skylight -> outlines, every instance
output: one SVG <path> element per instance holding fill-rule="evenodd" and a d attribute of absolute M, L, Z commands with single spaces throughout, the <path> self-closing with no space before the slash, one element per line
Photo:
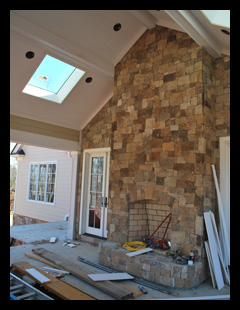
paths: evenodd
<path fill-rule="evenodd" d="M 225 27 L 230 28 L 230 10 L 201 10 L 204 14 L 209 20 L 211 23 L 217 25 Z"/>
<path fill-rule="evenodd" d="M 63 101 L 78 82 L 84 74 L 85 72 L 53 57 L 46 55 L 45 57 L 23 90 L 24 93 L 59 103 L 62 103 Z"/>

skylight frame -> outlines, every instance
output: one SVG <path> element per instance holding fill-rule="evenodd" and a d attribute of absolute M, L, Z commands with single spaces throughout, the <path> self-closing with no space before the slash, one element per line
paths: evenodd
<path fill-rule="evenodd" d="M 230 30 L 230 10 L 201 10 L 201 12 L 208 20 L 211 24 L 221 27 L 229 28 Z"/>
<path fill-rule="evenodd" d="M 22 92 L 33 96 L 61 104 L 64 100 L 69 94 L 86 72 L 82 70 L 75 67 L 74 66 L 75 69 L 62 86 L 56 94 L 50 91 L 31 85 L 28 84 L 30 81 L 32 77 L 30 79 L 27 84 L 24 88 Z M 43 59 L 41 63 L 41 65 L 43 61 L 48 54 L 46 54 Z M 51 56 L 52 57 L 58 60 L 60 60 L 58 58 Z M 34 72 L 33 76 L 34 75 L 38 68 Z M 67 64 L 69 63 L 64 62 Z"/>

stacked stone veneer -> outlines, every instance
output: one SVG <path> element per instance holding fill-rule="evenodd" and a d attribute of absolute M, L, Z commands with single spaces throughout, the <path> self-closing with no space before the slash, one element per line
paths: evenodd
<path fill-rule="evenodd" d="M 125 254 L 129 252 L 118 246 L 117 243 L 111 242 L 105 242 L 99 244 L 99 263 L 119 271 L 127 272 L 132 275 L 140 277 L 151 282 L 176 288 L 192 288 L 197 286 L 207 278 L 208 274 L 206 266 L 206 261 L 202 261 L 196 262 L 192 265 L 181 265 L 174 263 L 172 257 L 160 255 L 155 252 L 158 250 L 137 256 L 129 257 Z"/>
<path fill-rule="evenodd" d="M 169 229 L 168 238 L 174 246 L 180 246 L 187 255 L 191 249 L 197 250 L 199 255 L 203 255 L 204 226 L 203 219 L 203 212 L 210 209 L 215 212 L 215 191 L 210 164 L 215 164 L 219 169 L 219 137 L 229 135 L 230 88 L 229 71 L 230 60 L 227 56 L 214 60 L 203 48 L 199 46 L 185 33 L 157 26 L 145 32 L 142 36 L 116 66 L 113 94 L 112 98 L 82 131 L 82 149 L 111 147 L 109 186 L 108 224 L 108 240 L 122 243 L 134 237 L 134 229 L 149 232 L 171 211 L 173 215 Z M 80 163 L 78 203 L 80 203 L 83 154 Z M 147 207 L 138 205 L 142 201 L 148 201 Z M 80 221 L 78 209 L 77 222 Z M 138 215 L 138 219 L 133 217 Z"/>

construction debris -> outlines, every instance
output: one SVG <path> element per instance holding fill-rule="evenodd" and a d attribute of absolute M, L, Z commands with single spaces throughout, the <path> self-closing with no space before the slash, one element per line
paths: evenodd
<path fill-rule="evenodd" d="M 78 243 L 74 243 L 69 240 L 65 242 L 64 242 L 62 246 L 66 246 L 67 245 L 71 247 L 76 247 L 76 246 L 80 244 Z"/>
<path fill-rule="evenodd" d="M 125 299 L 132 296 L 133 292 L 124 288 L 119 286 L 113 282 L 109 281 L 103 281 L 105 282 L 99 281 L 95 282 L 87 276 L 92 273 L 92 270 L 84 265 L 83 269 L 82 267 L 81 269 L 81 265 L 75 263 L 67 260 L 58 255 L 43 248 L 39 248 L 32 251 L 36 254 L 50 261 L 56 265 L 67 270 L 72 274 L 78 277 L 84 281 L 96 287 L 114 297 L 118 299 Z"/>
<path fill-rule="evenodd" d="M 14 268 L 23 274 L 26 275 L 31 278 L 35 281 L 40 284 L 47 289 L 52 292 L 56 295 L 65 300 L 94 300 L 94 298 L 69 285 L 62 281 L 57 279 L 54 277 L 37 268 L 26 262 L 19 262 L 17 263 L 11 264 Z M 27 272 L 27 269 L 29 269 L 33 268 L 37 271 L 44 276 L 50 280 L 47 282 L 43 282 L 43 283 L 33 276 Z"/>
<path fill-rule="evenodd" d="M 167 240 L 164 239 L 170 223 L 172 217 L 172 213 L 169 213 L 159 225 L 156 229 L 151 235 L 150 237 L 146 238 L 144 238 L 143 242 L 145 242 L 147 246 L 152 248 L 153 249 L 159 249 L 166 250 L 170 249 L 171 245 L 170 244 Z M 152 238 L 153 236 L 161 226 L 166 220 L 169 216 L 169 220 L 166 228 L 164 232 L 163 236 L 161 240 L 159 240 Z"/>
<path fill-rule="evenodd" d="M 55 243 L 56 242 L 58 238 L 56 237 L 51 237 L 49 241 L 51 243 Z"/>
<path fill-rule="evenodd" d="M 223 212 L 223 207 L 214 165 L 212 165 L 212 170 L 217 194 L 219 215 L 220 222 L 219 235 L 216 226 L 214 214 L 210 211 L 208 212 L 204 212 L 204 218 L 208 237 L 208 241 L 205 241 L 205 246 L 211 275 L 213 287 L 217 286 L 218 290 L 221 290 L 224 286 L 224 281 L 230 284 L 230 274 L 229 270 L 230 266 L 230 246 L 227 234 L 225 219 Z"/>
<path fill-rule="evenodd" d="M 162 292 L 162 293 L 171 295 L 178 296 L 179 294 L 179 293 L 170 289 L 163 288 L 162 286 L 145 280 L 139 277 L 136 277 L 136 275 L 132 281 L 137 283 L 148 287 L 155 290 Z M 119 272 L 114 269 L 110 268 L 100 264 L 92 262 L 92 261 L 85 259 L 79 256 L 78 255 L 78 260 L 84 263 L 99 269 L 112 273 L 117 273 Z"/>
<path fill-rule="evenodd" d="M 221 247 L 219 240 L 218 233 L 216 227 L 214 215 L 211 211 L 207 212 L 204 212 L 204 216 L 208 237 L 208 242 L 205 242 L 205 245 L 208 259 L 211 276 L 213 285 L 214 288 L 216 282 L 218 290 L 221 290 L 224 286 L 224 281 L 230 284 L 230 276 L 228 268 L 224 264 L 224 260 Z"/>

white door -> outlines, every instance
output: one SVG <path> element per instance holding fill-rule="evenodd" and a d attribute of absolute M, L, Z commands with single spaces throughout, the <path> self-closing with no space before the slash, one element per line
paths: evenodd
<path fill-rule="evenodd" d="M 94 235 L 102 237 L 107 237 L 107 217 L 108 195 L 108 171 L 109 153 L 105 152 L 94 152 L 89 154 L 88 158 L 85 162 L 87 173 L 84 181 L 85 185 L 86 196 L 83 206 L 85 209 L 83 221 L 85 220 L 85 223 L 83 225 L 85 228 L 85 232 Z"/>

